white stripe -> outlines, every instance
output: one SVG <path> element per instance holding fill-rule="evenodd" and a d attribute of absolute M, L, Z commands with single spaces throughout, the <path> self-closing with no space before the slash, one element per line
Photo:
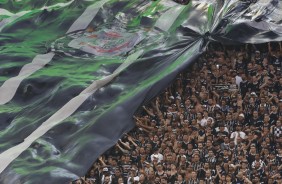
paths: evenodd
<path fill-rule="evenodd" d="M 155 25 L 155 27 L 157 27 L 162 30 L 166 32 L 167 32 L 179 16 L 181 13 L 186 7 L 187 6 L 179 5 L 177 3 L 177 5 L 171 8 L 163 14 L 161 16 L 157 21 Z"/>
<path fill-rule="evenodd" d="M 26 11 L 22 11 L 14 14 L 5 9 L 0 8 L 0 15 L 5 15 L 10 17 L 8 18 L 6 18 L 1 21 L 0 22 L 0 33 L 3 30 L 5 26 L 11 23 L 21 17 L 33 11 L 30 10 Z M 45 6 L 39 9 L 39 10 L 43 10 L 45 9 L 50 10 L 57 7 L 62 7 L 60 8 L 67 6 L 73 2 L 74 0 L 69 1 L 71 2 L 63 3 L 58 3 L 54 5 L 49 6 Z"/>
<path fill-rule="evenodd" d="M 49 63 L 55 54 L 52 52 L 45 54 L 36 56 L 31 63 L 24 65 L 17 77 L 13 77 L 5 81 L 3 85 L 0 88 L 0 105 L 2 105 L 8 102 L 12 99 L 15 94 L 17 89 L 22 81 L 23 80 L 28 77 L 32 74 L 38 70 L 42 68 L 48 63 Z"/>
<path fill-rule="evenodd" d="M 33 59 L 32 63 L 27 64 L 23 67 L 18 75 L 18 76 L 11 78 L 4 82 L 2 86 L 0 88 L 0 105 L 2 105 L 8 103 L 14 96 L 20 84 L 23 80 L 31 75 L 35 72 L 43 67 L 52 60 L 54 54 L 55 53 L 51 52 L 43 55 L 38 55 Z M 95 17 L 99 10 L 108 0 L 102 0 L 88 7 L 83 13 L 72 25 L 67 32 L 67 33 L 86 28 L 92 20 Z M 63 3 L 58 4 L 48 7 L 41 8 L 41 9 L 59 6 L 65 6 L 70 4 L 73 0 L 67 3 Z M 27 12 L 20 12 L 22 13 L 18 15 L 24 14 Z M 2 28 L 0 23 L 0 32 L 3 27 Z M 8 13 L 3 11 L 3 13 Z M 2 9 L 0 9 L 0 13 Z"/>
<path fill-rule="evenodd" d="M 4 20 L 0 21 L 0 33 L 4 28 L 5 26 L 12 22 L 20 17 L 21 17 L 26 14 L 30 12 L 31 11 L 22 11 L 24 12 L 20 12 L 11 16 L 11 17 L 3 19 Z M 0 9 L 0 13 L 2 10 L 4 9 Z M 4 13 L 6 13 L 5 11 Z M 1 16 L 1 12 L 0 14 Z"/>
<path fill-rule="evenodd" d="M 75 31 L 86 29 L 87 27 L 94 18 L 98 12 L 99 10 L 108 0 L 103 0 L 98 2 L 88 7 L 87 8 L 84 12 L 72 25 L 67 32 L 68 33 Z"/>
<path fill-rule="evenodd" d="M 112 81 L 117 75 L 135 61 L 144 51 L 138 51 L 127 58 L 124 63 L 117 68 L 112 74 L 105 77 L 99 80 L 95 81 L 88 87 L 79 94 L 79 95 L 72 99 L 66 104 L 58 111 L 54 114 L 47 120 L 44 122 L 21 143 L 11 148 L 0 154 L 0 173 L 14 160 L 24 151 L 37 139 L 43 135 L 49 130 L 53 127 L 57 125 L 62 121 L 67 118 L 76 111 L 83 102 L 91 95 L 100 88 Z"/>

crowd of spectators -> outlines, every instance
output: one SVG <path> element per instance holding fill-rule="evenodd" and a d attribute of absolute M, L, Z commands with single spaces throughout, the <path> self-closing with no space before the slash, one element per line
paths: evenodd
<path fill-rule="evenodd" d="M 207 52 L 200 57 L 188 70 L 178 75 L 177 79 L 166 89 L 148 104 L 142 107 L 142 111 L 134 117 L 136 121 L 136 128 L 121 138 L 117 144 L 106 152 L 95 162 L 87 175 L 76 183 L 129 184 L 226 184 L 232 183 L 241 184 L 245 183 L 262 184 L 282 184 L 282 77 L 281 73 L 282 57 L 282 50 L 281 43 L 269 43 L 258 45 L 230 46 L 214 45 L 209 47 Z"/>

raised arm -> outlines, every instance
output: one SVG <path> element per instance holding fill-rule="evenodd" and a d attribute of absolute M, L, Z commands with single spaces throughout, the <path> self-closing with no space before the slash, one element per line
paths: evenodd
<path fill-rule="evenodd" d="M 130 136 L 128 136 L 128 140 L 136 147 L 138 147 L 138 145 L 134 142 L 132 137 Z"/>
<path fill-rule="evenodd" d="M 153 112 L 148 109 L 144 106 L 142 106 L 146 113 L 151 116 L 154 117 L 155 116 Z"/>

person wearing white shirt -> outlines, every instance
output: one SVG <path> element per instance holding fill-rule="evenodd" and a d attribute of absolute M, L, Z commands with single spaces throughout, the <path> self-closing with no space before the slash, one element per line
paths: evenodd
<path fill-rule="evenodd" d="M 241 77 L 242 76 L 236 75 L 235 79 L 236 83 L 236 84 L 239 88 L 241 82 L 243 81 Z"/>
<path fill-rule="evenodd" d="M 134 168 L 130 168 L 132 169 L 130 170 L 127 182 L 127 184 L 132 184 L 136 181 L 139 181 L 139 175 L 138 177 L 136 168 L 132 167 Z"/>
<path fill-rule="evenodd" d="M 162 161 L 163 160 L 163 156 L 160 152 L 159 154 L 159 150 L 157 148 L 156 150 L 155 148 L 154 153 L 150 156 L 152 163 L 154 159 L 155 159 L 159 160 L 157 161 L 158 163 Z"/>
<path fill-rule="evenodd" d="M 213 118 L 208 116 L 208 112 L 206 111 L 204 111 L 203 116 L 203 117 L 200 122 L 199 122 L 202 127 L 203 127 L 207 126 L 208 122 L 208 121 L 210 118 L 213 123 Z"/>
<path fill-rule="evenodd" d="M 240 124 L 236 126 L 236 131 L 232 132 L 230 138 L 230 139 L 234 140 L 235 145 L 237 145 L 237 144 L 239 138 L 244 139 L 245 139 L 246 135 L 242 130 L 241 132 L 242 128 L 242 125 Z"/>

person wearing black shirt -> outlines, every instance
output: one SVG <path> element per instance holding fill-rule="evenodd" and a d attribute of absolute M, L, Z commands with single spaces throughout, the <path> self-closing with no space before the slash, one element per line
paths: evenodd
<path fill-rule="evenodd" d="M 270 121 L 275 123 L 278 119 L 279 117 L 278 111 L 278 107 L 276 105 L 272 105 L 271 107 L 271 111 L 269 117 L 270 117 Z"/>
<path fill-rule="evenodd" d="M 277 67 L 281 67 L 282 59 L 281 55 L 279 51 L 274 51 L 270 53 L 269 58 L 270 63 Z"/>
<path fill-rule="evenodd" d="M 274 79 L 269 78 L 267 84 L 267 91 L 272 94 L 273 93 L 275 92 L 275 84 L 273 80 Z"/>
<path fill-rule="evenodd" d="M 207 85 L 206 77 L 205 76 L 204 72 L 200 72 L 199 81 L 201 84 L 201 85 L 206 87 Z"/>
<path fill-rule="evenodd" d="M 123 172 L 123 177 L 125 177 L 125 179 L 128 175 L 129 170 L 130 172 L 131 165 L 132 163 L 130 159 L 130 155 L 128 153 L 126 156 L 125 154 L 125 159 L 122 161 L 121 161 L 119 165 L 121 165 Z"/>
<path fill-rule="evenodd" d="M 270 105 L 267 101 L 265 97 L 261 97 L 260 99 L 260 103 L 259 108 L 263 108 L 264 110 L 264 112 L 268 112 L 270 108 Z M 261 116 L 264 114 L 260 114 Z"/>
<path fill-rule="evenodd" d="M 234 183 L 239 184 L 244 184 L 243 174 L 244 173 L 240 172 L 236 175 L 236 182 Z"/>
<path fill-rule="evenodd" d="M 229 112 L 229 106 L 226 102 L 226 100 L 222 100 L 221 103 L 221 110 L 226 116 L 227 112 Z"/>
<path fill-rule="evenodd" d="M 270 118 L 269 114 L 265 114 L 264 117 L 263 122 L 264 120 L 264 122 L 263 126 L 266 127 L 268 127 L 269 130 L 271 126 L 275 124 L 274 120 L 270 119 Z"/>
<path fill-rule="evenodd" d="M 281 76 L 277 82 L 276 82 L 274 87 L 276 92 L 279 93 L 282 89 L 282 78 Z"/>
<path fill-rule="evenodd" d="M 229 112 L 228 112 L 225 119 L 225 124 L 229 132 L 233 132 L 234 130 L 236 121 L 234 119 L 233 121 L 232 114 Z"/>
<path fill-rule="evenodd" d="M 246 116 L 242 113 L 241 112 L 238 116 L 238 118 L 235 124 L 236 125 L 235 129 L 237 126 L 243 126 L 247 125 L 248 121 L 245 117 Z"/>
<path fill-rule="evenodd" d="M 252 116 L 249 120 L 249 125 L 254 125 L 256 127 L 261 127 L 263 124 L 263 120 L 259 117 L 258 112 L 256 109 L 254 112 L 253 110 Z"/>
<path fill-rule="evenodd" d="M 224 142 L 224 137 L 228 137 L 229 133 L 228 134 L 228 130 L 225 126 L 224 123 L 220 123 L 218 128 L 214 129 L 216 130 L 216 135 L 215 140 L 217 140 L 220 144 Z"/>
<path fill-rule="evenodd" d="M 254 68 L 252 63 L 248 63 L 246 72 L 248 76 L 253 76 L 251 77 L 256 76 L 257 73 Z"/>
<path fill-rule="evenodd" d="M 253 143 L 250 148 L 250 150 L 247 156 L 247 159 L 250 166 L 253 162 L 254 160 L 255 162 L 255 156 L 257 151 L 255 146 Z"/>
<path fill-rule="evenodd" d="M 135 150 L 133 150 L 131 155 L 131 159 L 132 163 L 139 164 L 141 163 L 139 163 L 140 159 L 140 154 L 139 156 Z"/>
<path fill-rule="evenodd" d="M 238 59 L 236 60 L 235 67 L 237 71 L 241 69 L 244 71 L 245 71 L 246 67 L 246 63 L 247 63 L 244 57 L 244 54 L 243 53 L 239 53 L 238 55 Z"/>
<path fill-rule="evenodd" d="M 257 111 L 259 107 L 255 102 L 255 98 L 251 97 L 250 96 L 248 105 L 245 106 L 245 111 L 246 117 L 244 126 L 245 125 L 247 124 L 249 125 L 251 124 L 248 124 L 249 121 L 249 120 L 251 117 L 253 111 Z"/>
<path fill-rule="evenodd" d="M 248 87 L 249 81 L 248 83 L 247 78 L 245 74 L 241 74 L 243 75 L 240 77 L 242 77 L 242 81 L 240 83 L 240 92 L 243 98 L 244 98 L 246 94 L 248 91 Z"/>
<path fill-rule="evenodd" d="M 122 178 L 124 182 L 124 178 L 120 169 L 117 169 L 116 168 L 115 173 L 112 177 L 112 184 L 118 184 L 119 177 L 120 178 Z"/>
<path fill-rule="evenodd" d="M 260 51 L 257 50 L 255 53 L 254 59 L 256 64 L 261 65 L 262 65 L 262 63 L 263 59 L 262 59 Z"/>
<path fill-rule="evenodd" d="M 281 53 L 280 55 L 272 59 L 271 63 L 276 67 L 280 69 L 282 65 L 282 58 Z M 278 71 L 280 71 L 279 69 Z"/>
<path fill-rule="evenodd" d="M 260 83 L 257 77 L 255 76 L 252 77 L 252 82 L 248 83 L 248 91 L 255 92 L 259 92 L 260 88 L 259 88 L 261 84 Z"/>
<path fill-rule="evenodd" d="M 225 100 L 226 104 L 229 105 L 230 105 L 231 98 L 230 97 L 229 91 L 225 90 L 223 92 L 223 96 L 221 96 L 219 97 L 220 101 Z"/>

